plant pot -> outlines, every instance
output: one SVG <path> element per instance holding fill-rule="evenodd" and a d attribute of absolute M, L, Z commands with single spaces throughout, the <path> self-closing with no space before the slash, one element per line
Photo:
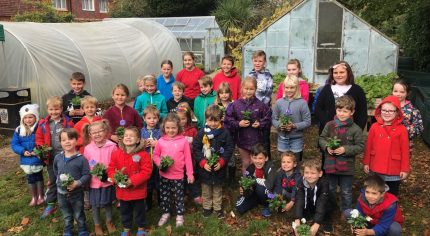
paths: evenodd
<path fill-rule="evenodd" d="M 164 172 L 168 170 L 169 167 L 167 166 L 160 166 L 160 169 L 159 167 L 160 171 Z"/>
<path fill-rule="evenodd" d="M 74 110 L 81 109 L 81 105 L 72 105 Z"/>
<path fill-rule="evenodd" d="M 106 172 L 103 172 L 103 174 L 101 178 L 100 179 L 101 182 L 107 182 L 108 176 Z"/>

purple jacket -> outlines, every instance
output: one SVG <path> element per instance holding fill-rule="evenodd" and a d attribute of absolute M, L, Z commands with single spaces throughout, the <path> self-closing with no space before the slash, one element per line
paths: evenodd
<path fill-rule="evenodd" d="M 224 122 L 225 127 L 229 130 L 233 137 L 235 137 L 235 142 L 238 147 L 243 149 L 250 150 L 255 144 L 263 142 L 262 131 L 264 129 L 270 129 L 271 125 L 271 117 L 272 113 L 270 107 L 265 104 L 259 100 L 255 96 L 251 99 L 247 100 L 241 98 L 235 101 L 228 106 L 226 112 Z M 251 125 L 245 128 L 239 127 L 239 123 L 243 118 L 242 111 L 247 111 L 245 110 L 252 111 L 251 118 L 251 124 L 258 120 L 261 125 L 257 128 L 252 128 Z"/>

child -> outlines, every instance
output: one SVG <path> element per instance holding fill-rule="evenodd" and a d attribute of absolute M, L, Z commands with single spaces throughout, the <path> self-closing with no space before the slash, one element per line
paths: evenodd
<path fill-rule="evenodd" d="M 294 223 L 298 226 L 300 225 L 300 220 L 304 217 L 307 221 L 311 220 L 314 222 L 311 227 L 311 234 L 312 236 L 316 235 L 321 225 L 325 233 L 329 233 L 333 231 L 332 225 L 329 221 L 329 216 L 331 213 L 331 206 L 329 196 L 329 185 L 327 180 L 322 176 L 323 172 L 321 168 L 321 161 L 318 159 L 312 158 L 314 159 L 304 159 L 302 166 L 302 172 L 303 176 L 298 183 L 296 183 L 297 189 L 295 207 L 295 219 Z"/>
<path fill-rule="evenodd" d="M 216 105 L 211 105 L 205 112 L 206 123 L 205 128 L 200 130 L 193 144 L 193 152 L 194 158 L 200 167 L 198 171 L 199 177 L 202 183 L 203 211 L 203 217 L 209 217 L 212 212 L 212 207 L 218 218 L 224 218 L 224 214 L 222 208 L 222 186 L 224 182 L 225 176 L 226 165 L 233 154 L 234 146 L 233 142 L 228 131 L 221 126 L 223 111 Z M 217 155 L 219 159 L 213 166 L 209 165 L 208 161 L 213 155 Z"/>
<path fill-rule="evenodd" d="M 352 119 L 355 108 L 355 102 L 351 96 L 345 95 L 336 100 L 336 115 L 333 121 L 328 122 L 324 128 L 319 138 L 319 145 L 322 150 L 325 150 L 325 159 L 324 168 L 329 184 L 329 188 L 331 196 L 336 196 L 337 186 L 339 186 L 341 191 L 341 212 L 351 207 L 352 201 L 352 188 L 355 165 L 355 156 L 363 152 L 364 148 L 364 140 L 361 128 L 356 124 L 354 123 Z M 329 139 L 336 138 L 340 140 L 339 146 L 333 150 L 329 145 Z"/>
<path fill-rule="evenodd" d="M 285 212 L 289 211 L 294 205 L 296 194 L 296 184 L 301 180 L 301 175 L 299 171 L 296 167 L 297 167 L 297 162 L 295 154 L 292 152 L 285 152 L 281 154 L 281 168 L 277 171 L 276 176 L 274 180 L 273 187 L 271 187 L 269 182 L 267 187 L 273 191 L 276 194 L 282 195 L 285 200 L 289 201 L 285 206 L 285 208 L 281 211 Z"/>
<path fill-rule="evenodd" d="M 308 104 L 309 100 L 309 86 L 306 81 L 306 80 L 303 79 L 303 75 L 300 61 L 297 59 L 292 59 L 288 61 L 287 66 L 287 75 L 291 75 L 296 76 L 299 80 L 300 92 L 301 96 Z M 283 86 L 279 86 L 277 91 L 276 100 L 280 99 L 280 98 L 284 97 L 284 88 Z"/>
<path fill-rule="evenodd" d="M 127 86 L 123 84 L 118 84 L 113 88 L 112 93 L 112 97 L 115 104 L 107 110 L 104 114 L 103 118 L 108 120 L 111 131 L 110 139 L 118 144 L 120 138 L 116 133 L 117 128 L 122 127 L 136 126 L 140 130 L 143 126 L 143 121 L 135 109 L 125 104 L 129 96 L 129 91 Z"/>
<path fill-rule="evenodd" d="M 200 86 L 200 90 L 201 92 L 199 96 L 195 98 L 194 103 L 194 109 L 193 109 L 198 121 L 198 127 L 199 129 L 204 127 L 205 123 L 205 118 L 204 114 L 207 107 L 214 103 L 216 97 L 216 93 L 213 89 L 212 82 L 212 78 L 209 76 L 205 76 L 198 80 Z"/>
<path fill-rule="evenodd" d="M 219 86 L 220 88 L 221 83 L 225 83 L 229 84 L 231 89 L 231 93 L 230 95 L 233 100 L 237 100 L 240 96 L 241 86 L 241 79 L 238 73 L 237 72 L 237 68 L 234 67 L 234 59 L 232 56 L 228 55 L 222 58 L 221 65 L 221 70 L 214 76 L 213 81 L 213 86 L 214 90 L 219 91 Z"/>
<path fill-rule="evenodd" d="M 140 95 L 145 91 L 144 81 L 144 77 L 141 77 L 141 76 L 136 80 L 136 84 L 138 89 L 138 93 L 135 99 L 134 99 L 133 106 L 134 107 L 135 107 L 137 99 L 136 98 Z"/>
<path fill-rule="evenodd" d="M 84 209 L 84 186 L 88 184 L 90 180 L 89 165 L 87 160 L 76 149 L 78 135 L 76 130 L 72 128 L 65 128 L 60 133 L 59 137 L 63 151 L 55 156 L 53 164 L 53 171 L 56 178 L 58 203 L 63 215 L 64 223 L 64 236 L 71 236 L 73 228 L 74 220 L 77 222 L 78 230 L 78 234 L 81 236 L 89 236 L 89 233 L 87 229 L 86 220 Z M 73 179 L 71 183 L 67 184 L 63 178 L 68 178 L 67 175 Z"/>
<path fill-rule="evenodd" d="M 85 81 L 85 76 L 83 73 L 79 72 L 74 72 L 71 77 L 70 80 L 70 85 L 72 89 L 70 92 L 62 96 L 63 106 L 63 110 L 66 115 L 72 118 L 74 124 L 75 122 L 75 124 L 84 116 L 84 112 L 81 108 L 81 105 L 72 105 L 72 99 L 76 98 L 74 97 L 82 98 L 85 96 L 92 96 L 85 89 L 84 91 Z"/>
<path fill-rule="evenodd" d="M 255 96 L 266 105 L 271 109 L 271 103 L 273 88 L 273 78 L 270 72 L 265 68 L 266 62 L 266 54 L 263 50 L 258 50 L 252 53 L 252 57 L 253 69 L 249 74 L 257 79 L 257 84 Z M 269 159 L 271 158 L 270 147 L 270 128 L 266 129 L 262 129 L 262 136 L 263 138 L 262 143 L 265 147 L 269 155 Z"/>
<path fill-rule="evenodd" d="M 276 101 L 273 111 L 272 120 L 273 126 L 278 129 L 278 151 L 281 152 L 291 151 L 295 153 L 297 160 L 302 161 L 302 155 L 304 142 L 303 137 L 303 130 L 311 125 L 311 115 L 306 101 L 301 98 L 298 78 L 292 75 L 287 75 L 287 76 L 283 84 L 285 88 L 284 91 L 284 96 Z M 287 123 L 283 123 L 282 118 L 286 117 L 290 119 Z"/>
<path fill-rule="evenodd" d="M 36 146 L 35 135 L 39 118 L 38 104 L 29 104 L 21 107 L 20 112 L 20 125 L 16 129 L 11 140 L 11 147 L 14 152 L 20 156 L 20 167 L 27 175 L 27 181 L 32 197 L 29 206 L 34 206 L 44 204 L 44 196 L 43 167 L 43 162 L 35 154 L 33 150 Z"/>
<path fill-rule="evenodd" d="M 394 236 L 401 235 L 403 219 L 403 217 L 397 197 L 385 191 L 385 182 L 379 175 L 372 175 L 367 177 L 364 183 L 364 189 L 362 189 L 357 202 L 357 209 L 361 215 L 372 218 L 366 229 L 354 229 L 354 233 L 357 235 L 383 235 Z M 351 209 L 344 211 L 344 216 L 348 218 L 351 217 Z"/>
<path fill-rule="evenodd" d="M 175 112 L 177 107 L 179 103 L 186 102 L 192 107 L 193 107 L 193 105 L 192 100 L 184 96 L 183 95 L 185 87 L 183 83 L 177 81 L 172 84 L 172 97 L 168 100 L 167 101 L 167 107 L 169 112 Z"/>
<path fill-rule="evenodd" d="M 149 154 L 143 150 L 145 146 L 144 142 L 140 139 L 140 130 L 136 127 L 131 126 L 124 129 L 124 137 L 119 144 L 119 148 L 112 152 L 111 160 L 108 169 L 108 175 L 111 181 L 115 182 L 114 177 L 115 173 L 122 170 L 127 177 L 127 182 L 124 188 L 116 186 L 116 198 L 120 200 L 120 207 L 121 219 L 124 229 L 121 235 L 124 236 L 130 236 L 131 232 L 133 217 L 133 213 L 135 213 L 135 220 L 138 227 L 137 235 L 139 236 L 148 235 L 144 228 L 146 223 L 145 218 L 146 210 L 145 199 L 147 196 L 147 181 L 149 180 L 152 170 L 152 165 Z"/>
<path fill-rule="evenodd" d="M 269 129 L 271 123 L 271 111 L 269 107 L 259 100 L 257 99 L 255 95 L 257 87 L 257 80 L 253 77 L 247 76 L 242 82 L 242 97 L 234 102 L 228 107 L 225 115 L 224 124 L 225 126 L 230 132 L 235 139 L 235 144 L 238 146 L 240 155 L 242 160 L 242 172 L 243 174 L 251 162 L 250 151 L 254 145 L 263 142 L 262 130 Z M 244 113 L 250 113 L 248 117 Z"/>
<path fill-rule="evenodd" d="M 153 105 L 148 105 L 145 109 L 143 113 L 143 117 L 146 125 L 141 130 L 141 138 L 145 140 L 145 151 L 149 153 L 152 161 L 153 151 L 158 141 L 161 137 L 161 133 L 158 127 L 158 123 L 160 118 L 160 114 L 156 107 L 152 106 Z M 159 183 L 160 179 L 157 167 L 153 165 L 152 173 L 147 185 L 147 192 L 148 192 L 146 200 L 147 210 L 148 212 L 152 208 L 153 198 L 153 192 L 155 189 L 159 200 Z"/>
<path fill-rule="evenodd" d="M 400 79 L 395 82 L 393 86 L 392 95 L 396 96 L 399 99 L 404 118 L 402 123 L 406 128 L 408 132 L 409 141 L 410 147 L 410 154 L 412 153 L 413 147 L 413 139 L 420 135 L 424 130 L 422 118 L 419 110 L 415 108 L 409 100 L 406 100 L 407 96 L 409 93 L 409 86 L 405 81 Z"/>
<path fill-rule="evenodd" d="M 236 204 L 236 208 L 239 214 L 243 214 L 247 211 L 257 206 L 259 203 L 263 205 L 262 215 L 265 217 L 269 217 L 271 215 L 270 210 L 268 207 L 268 198 L 267 194 L 269 191 L 267 187 L 269 183 L 273 183 L 276 173 L 271 161 L 268 160 L 268 154 L 264 146 L 259 143 L 252 148 L 251 152 L 251 156 L 252 164 L 247 167 L 246 172 L 244 172 L 244 177 L 251 177 L 256 179 L 256 183 L 251 194 L 248 196 L 244 196 L 244 191 L 241 186 L 239 190 L 241 195 Z"/>
<path fill-rule="evenodd" d="M 107 168 L 109 165 L 111 159 L 111 155 L 117 148 L 116 144 L 108 139 L 110 131 L 108 124 L 104 121 L 96 121 L 85 126 L 83 132 L 85 141 L 91 139 L 91 142 L 87 141 L 88 144 L 85 148 L 84 155 L 88 162 L 91 171 L 96 164 L 102 164 Z M 96 176 L 92 176 L 90 184 L 89 200 L 92 211 L 96 236 L 100 236 L 104 234 L 100 222 L 100 209 L 103 208 L 105 209 L 106 226 L 110 234 L 112 234 L 117 230 L 112 222 L 112 203 L 115 199 L 115 189 L 111 182 L 107 182 L 107 174 L 105 179 Z"/>
<path fill-rule="evenodd" d="M 214 104 L 218 105 L 224 113 L 228 105 L 233 102 L 232 99 L 232 91 L 229 84 L 225 82 L 222 82 L 219 86 L 216 94 L 216 98 Z M 223 120 L 224 118 L 224 114 L 223 115 Z"/>
<path fill-rule="evenodd" d="M 151 75 L 145 75 L 144 78 L 145 92 L 144 92 L 136 98 L 136 102 L 134 107 L 137 112 L 138 112 L 140 116 L 143 116 L 143 112 L 145 108 L 149 105 L 152 105 L 156 107 L 160 112 L 161 119 L 162 118 L 164 118 L 168 111 L 167 112 L 167 107 L 166 102 L 164 97 L 157 89 L 157 81 L 155 77 Z"/>
<path fill-rule="evenodd" d="M 54 173 L 53 166 L 54 157 L 58 154 L 63 151 L 60 142 L 59 135 L 63 128 L 73 128 L 74 124 L 72 120 L 67 116 L 62 113 L 63 106 L 61 97 L 55 96 L 47 99 L 46 103 L 48 116 L 45 118 L 39 121 L 37 130 L 36 131 L 36 145 L 46 145 L 53 148 L 52 149 L 49 154 L 47 159 L 44 161 L 47 167 L 49 181 L 48 182 L 47 190 L 45 194 L 45 202 L 48 204 L 41 216 L 42 220 L 56 211 L 55 203 L 57 200 L 57 194 L 56 177 Z"/>
<path fill-rule="evenodd" d="M 78 134 L 78 141 L 77 146 L 81 154 L 85 153 L 84 152 L 84 147 L 88 144 L 83 141 L 83 127 L 94 122 L 101 120 L 101 117 L 97 116 L 96 117 L 97 103 L 98 103 L 96 98 L 91 96 L 85 96 L 81 101 L 81 106 L 83 110 L 85 115 L 80 121 L 75 124 L 74 128 L 77 130 Z"/>
<path fill-rule="evenodd" d="M 175 81 L 175 79 L 172 73 L 173 69 L 173 63 L 169 60 L 163 60 L 161 63 L 161 73 L 157 79 L 157 88 L 164 97 L 166 102 L 167 101 L 172 97 L 172 86 Z"/>
<path fill-rule="evenodd" d="M 376 109 L 375 114 L 376 121 L 369 130 L 367 142 L 364 154 L 364 158 L 362 161 L 365 173 L 374 172 L 380 175 L 389 187 L 388 191 L 398 197 L 399 191 L 400 180 L 404 180 L 408 175 L 410 169 L 409 162 L 409 143 L 407 129 L 402 125 L 403 115 L 398 97 L 392 96 L 386 97 Z"/>
<path fill-rule="evenodd" d="M 204 72 L 195 66 L 195 57 L 193 53 L 191 52 L 185 52 L 183 55 L 183 61 L 184 69 L 183 69 L 177 73 L 176 80 L 183 83 L 185 85 L 184 94 L 184 95 L 192 100 L 194 100 L 200 93 L 199 86 L 199 82 L 198 84 L 199 79 L 205 76 Z"/>
<path fill-rule="evenodd" d="M 178 104 L 177 109 L 179 109 L 183 108 L 189 111 L 191 116 L 191 122 L 192 126 L 196 127 L 197 125 L 197 118 L 194 113 L 192 109 L 191 108 L 190 104 L 186 102 L 182 102 Z M 197 135 L 197 130 L 196 133 Z"/>
<path fill-rule="evenodd" d="M 153 153 L 153 159 L 158 168 L 161 162 L 161 158 L 168 156 L 174 160 L 173 164 L 164 172 L 160 170 L 161 181 L 160 186 L 162 215 L 158 223 L 158 226 L 162 226 L 167 222 L 170 217 L 170 213 L 171 209 L 170 204 L 173 199 L 176 203 L 176 209 L 177 213 L 176 222 L 177 227 L 182 226 L 184 222 L 184 217 L 183 217 L 185 209 L 184 206 L 184 172 L 186 172 L 188 183 L 193 183 L 194 181 L 190 147 L 186 139 L 181 135 L 182 129 L 178 116 L 173 113 L 169 113 L 163 121 L 163 135 L 158 142 Z"/>

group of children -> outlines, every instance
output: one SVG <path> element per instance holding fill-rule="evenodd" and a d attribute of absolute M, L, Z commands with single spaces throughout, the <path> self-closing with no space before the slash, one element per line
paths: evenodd
<path fill-rule="evenodd" d="M 301 217 L 313 220 L 311 231 L 313 236 L 321 227 L 326 231 L 331 231 L 330 214 L 335 207 L 337 185 L 341 191 L 341 209 L 346 215 L 351 207 L 355 156 L 364 151 L 364 171 L 369 174 L 357 208 L 365 215 L 374 218 L 372 231 L 356 231 L 361 235 L 383 235 L 390 231 L 399 232 L 398 209 L 397 198 L 400 181 L 406 178 L 409 172 L 409 140 L 422 131 L 422 122 L 418 111 L 405 99 L 409 88 L 402 80 L 394 84 L 393 95 L 385 98 L 375 111 L 376 122 L 371 126 L 366 146 L 361 127 L 355 124 L 356 101 L 340 86 L 347 76 L 353 76 L 349 66 L 345 61 L 337 64 L 330 70 L 331 84 L 335 92 L 344 90 L 344 95 L 335 98 L 335 119 L 324 123 L 319 140 L 319 145 L 323 152 L 323 162 L 318 158 L 304 159 L 300 169 L 304 144 L 303 131 L 311 125 L 311 117 L 308 105 L 309 87 L 303 77 L 300 62 L 294 59 L 288 62 L 286 79 L 279 87 L 277 99 L 272 109 L 273 80 L 270 72 L 265 68 L 266 58 L 264 51 L 255 51 L 252 60 L 254 68 L 243 80 L 238 76 L 232 56 L 222 58 L 220 72 L 212 79 L 195 66 L 193 53 L 188 52 L 183 55 L 184 68 L 175 78 L 172 74 L 173 64 L 169 59 L 161 62 L 161 75 L 157 78 L 152 75 L 140 76 L 136 85 L 142 93 L 135 98 L 134 108 L 126 104 L 130 94 L 128 87 L 120 83 L 112 89 L 113 106 L 103 113 L 103 117 L 97 116 L 97 100 L 84 90 L 85 78 L 81 72 L 73 73 L 70 82 L 72 90 L 62 97 L 47 98 L 47 117 L 39 120 L 38 104 L 24 105 L 20 110 L 21 122 L 12 139 L 12 148 L 21 158 L 21 167 L 26 174 L 32 195 L 30 206 L 46 204 L 42 219 L 55 212 L 57 200 L 64 217 L 64 235 L 72 235 L 73 219 L 77 222 L 79 235 L 88 235 L 84 211 L 84 202 L 91 206 L 96 235 L 103 235 L 99 209 L 104 208 L 107 229 L 110 234 L 117 230 L 112 221 L 112 204 L 116 198 L 119 202 L 123 230 L 121 235 L 130 235 L 134 219 L 138 228 L 137 235 L 146 235 L 146 212 L 153 207 L 153 196 L 156 195 L 162 211 L 158 226 L 166 224 L 175 208 L 176 226 L 183 226 L 185 210 L 184 202 L 186 191 L 196 204 L 203 204 L 203 217 L 208 217 L 214 212 L 219 219 L 224 217 L 222 198 L 224 182 L 235 182 L 236 165 L 233 150 L 238 147 L 241 163 L 241 173 L 257 181 L 250 195 L 240 186 L 240 196 L 236 203 L 237 210 L 241 215 L 259 204 L 263 205 L 262 216 L 270 217 L 269 200 L 271 195 L 279 194 L 289 201 L 281 211 L 294 210 L 295 223 L 299 226 Z M 279 170 L 270 159 L 270 129 L 272 125 L 278 132 L 277 148 L 281 157 Z M 92 169 L 106 166 L 106 175 L 102 177 L 89 174 Z M 44 147 L 50 151 L 45 158 L 37 157 L 34 148 Z M 42 169 L 47 166 L 49 180 L 45 196 Z M 385 193 L 384 183 L 389 186 L 389 192 Z M 77 97 L 81 106 L 74 105 Z M 408 114 L 408 119 L 404 119 L 403 113 Z"/>

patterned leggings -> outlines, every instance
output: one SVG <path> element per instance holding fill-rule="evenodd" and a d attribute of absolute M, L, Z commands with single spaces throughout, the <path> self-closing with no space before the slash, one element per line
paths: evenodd
<path fill-rule="evenodd" d="M 170 213 L 171 211 L 171 202 L 175 200 L 176 206 L 177 215 L 184 215 L 185 210 L 184 203 L 184 181 L 183 179 L 177 180 L 173 180 L 162 177 L 161 176 L 160 193 L 161 203 L 160 205 L 162 209 L 163 213 Z"/>

